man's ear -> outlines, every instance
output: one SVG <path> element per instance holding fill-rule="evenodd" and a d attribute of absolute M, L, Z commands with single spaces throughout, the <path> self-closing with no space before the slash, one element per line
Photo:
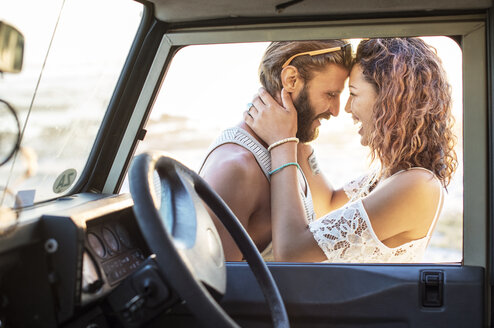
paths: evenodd
<path fill-rule="evenodd" d="M 297 68 L 293 66 L 289 65 L 284 68 L 283 69 L 281 73 L 281 80 L 283 88 L 290 93 L 292 93 L 299 90 L 299 89 L 303 87 L 303 82 L 301 78 Z"/>

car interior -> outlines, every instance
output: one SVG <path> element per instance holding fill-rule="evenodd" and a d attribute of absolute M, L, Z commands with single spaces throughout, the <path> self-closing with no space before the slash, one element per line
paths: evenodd
<path fill-rule="evenodd" d="M 425 1 L 374 1 L 354 0 L 330 3 L 318 0 L 271 1 L 119 0 L 61 2 L 31 5 L 35 11 L 47 10 L 45 15 L 27 15 L 21 4 L 13 4 L 0 15 L 0 327 L 443 327 L 492 327 L 493 239 L 493 118 L 492 114 L 494 29 L 492 0 Z M 218 132 L 242 119 L 243 107 L 257 90 L 257 65 L 263 50 L 270 41 L 349 39 L 356 45 L 361 38 L 416 37 L 445 39 L 459 49 L 458 75 L 450 75 L 458 86 L 456 103 L 459 157 L 458 183 L 448 191 L 453 207 L 459 207 L 452 239 L 442 242 L 440 233 L 434 242 L 455 250 L 442 260 L 430 256 L 430 262 L 393 264 L 266 262 L 230 208 L 197 173 L 199 161 Z M 215 213 L 242 251 L 245 262 L 225 261 L 220 238 L 207 209 Z M 232 103 L 222 99 L 230 91 Z M 331 147 L 339 142 L 329 136 Z"/>

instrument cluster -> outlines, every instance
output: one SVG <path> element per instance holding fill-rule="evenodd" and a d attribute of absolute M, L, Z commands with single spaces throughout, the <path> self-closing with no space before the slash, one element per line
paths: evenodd
<path fill-rule="evenodd" d="M 143 251 L 142 242 L 137 233 L 138 229 L 132 226 L 116 220 L 106 220 L 100 223 L 88 225 L 85 236 L 85 249 L 83 257 L 83 267 L 82 292 L 88 294 L 97 293 L 105 284 L 113 286 L 136 270 L 141 263 L 146 259 L 146 255 Z"/>

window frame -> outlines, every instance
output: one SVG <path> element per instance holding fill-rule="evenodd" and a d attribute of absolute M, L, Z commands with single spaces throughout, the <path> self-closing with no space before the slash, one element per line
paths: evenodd
<path fill-rule="evenodd" d="M 486 47 L 486 16 L 482 14 L 433 17 L 371 19 L 286 23 L 258 24 L 230 27 L 180 28 L 168 31 L 163 36 L 146 79 L 109 175 L 102 192 L 112 192 L 117 187 L 128 156 L 136 146 L 134 141 L 147 117 L 172 57 L 180 47 L 189 45 L 223 43 L 343 38 L 430 36 L 443 35 L 459 40 L 463 53 L 463 158 L 458 159 L 464 163 L 463 179 L 464 183 L 463 202 L 463 264 L 486 267 L 488 255 L 487 241 L 488 223 L 488 140 L 487 66 Z M 464 162 L 464 158 L 472 159 Z"/>

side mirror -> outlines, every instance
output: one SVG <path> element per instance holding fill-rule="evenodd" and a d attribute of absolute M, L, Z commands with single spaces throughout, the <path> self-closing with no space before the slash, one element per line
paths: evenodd
<path fill-rule="evenodd" d="M 4 164 L 11 159 L 19 148 L 21 135 L 20 124 L 17 114 L 13 107 L 7 102 L 1 99 L 0 100 L 0 166 Z"/>
<path fill-rule="evenodd" d="M 11 25 L 0 20 L 0 72 L 17 73 L 21 71 L 23 63 L 24 45 L 24 36 L 16 28 Z"/>

